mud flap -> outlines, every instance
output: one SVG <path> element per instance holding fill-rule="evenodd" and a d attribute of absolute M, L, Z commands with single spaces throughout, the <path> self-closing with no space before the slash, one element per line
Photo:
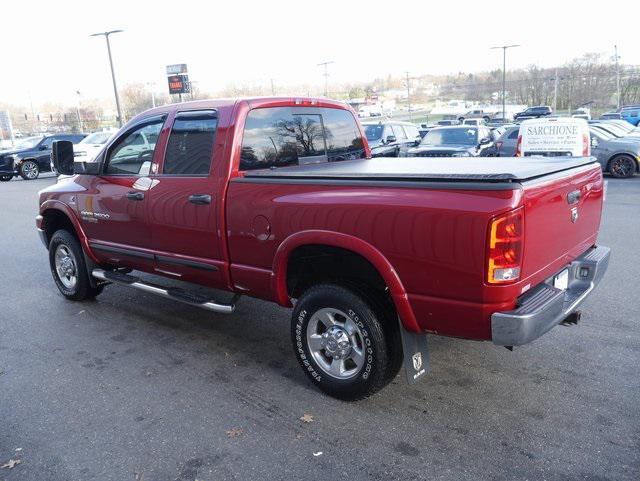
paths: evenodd
<path fill-rule="evenodd" d="M 402 340 L 404 361 L 403 362 L 408 384 L 415 384 L 428 373 L 430 368 L 429 361 L 427 339 L 426 334 L 409 332 L 405 328 L 399 319 L 400 327 L 400 331 Z"/>

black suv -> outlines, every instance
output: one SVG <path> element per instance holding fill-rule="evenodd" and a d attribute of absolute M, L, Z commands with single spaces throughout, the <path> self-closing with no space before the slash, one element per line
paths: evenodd
<path fill-rule="evenodd" d="M 522 117 L 531 118 L 538 118 L 551 115 L 552 111 L 551 107 L 547 106 L 533 106 L 535 107 L 530 107 L 525 110 L 514 115 L 514 121 Z"/>
<path fill-rule="evenodd" d="M 371 151 L 372 157 L 396 157 L 404 155 L 408 149 L 417 145 L 421 139 L 418 127 L 412 123 L 396 121 L 382 121 L 374 123 L 364 123 L 363 126 Z"/>
<path fill-rule="evenodd" d="M 41 171 L 50 171 L 50 155 L 53 142 L 59 140 L 65 140 L 70 141 L 75 144 L 80 142 L 87 134 L 55 134 L 53 135 L 43 135 L 25 138 L 18 141 L 14 148 L 8 150 L 0 151 L 0 181 L 9 181 L 15 176 L 19 175 L 26 180 L 32 180 L 37 179 Z"/>
<path fill-rule="evenodd" d="M 426 134 L 418 146 L 409 150 L 406 156 L 413 157 L 492 157 L 498 155 L 494 137 L 490 129 L 484 126 L 468 126 L 461 126 L 439 127 L 431 130 Z"/>

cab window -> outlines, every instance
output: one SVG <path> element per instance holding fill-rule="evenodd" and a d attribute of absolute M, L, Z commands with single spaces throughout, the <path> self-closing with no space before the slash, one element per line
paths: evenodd
<path fill-rule="evenodd" d="M 109 150 L 104 171 L 105 175 L 148 175 L 149 173 L 157 140 L 159 136 L 164 120 L 162 119 L 152 120 L 134 128 L 119 138 Z"/>

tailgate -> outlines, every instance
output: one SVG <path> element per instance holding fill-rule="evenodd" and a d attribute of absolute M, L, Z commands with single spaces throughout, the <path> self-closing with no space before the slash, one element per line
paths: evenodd
<path fill-rule="evenodd" d="M 604 191 L 602 173 L 598 163 L 590 164 L 523 183 L 524 191 L 525 225 L 525 241 L 522 279 L 528 281 L 533 286 L 552 275 L 579 256 L 595 243 L 600 224 Z"/>

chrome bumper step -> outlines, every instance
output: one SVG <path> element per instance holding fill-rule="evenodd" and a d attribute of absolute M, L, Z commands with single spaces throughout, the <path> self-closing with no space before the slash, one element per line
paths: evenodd
<path fill-rule="evenodd" d="M 116 271 L 109 271 L 101 269 L 93 269 L 92 276 L 99 280 L 127 286 L 149 293 L 202 308 L 214 312 L 224 314 L 232 314 L 235 310 L 236 302 L 241 295 L 235 294 L 228 304 L 219 303 L 200 294 L 192 292 L 176 287 L 171 287 L 167 288 L 159 285 L 144 281 L 135 276 Z"/>

